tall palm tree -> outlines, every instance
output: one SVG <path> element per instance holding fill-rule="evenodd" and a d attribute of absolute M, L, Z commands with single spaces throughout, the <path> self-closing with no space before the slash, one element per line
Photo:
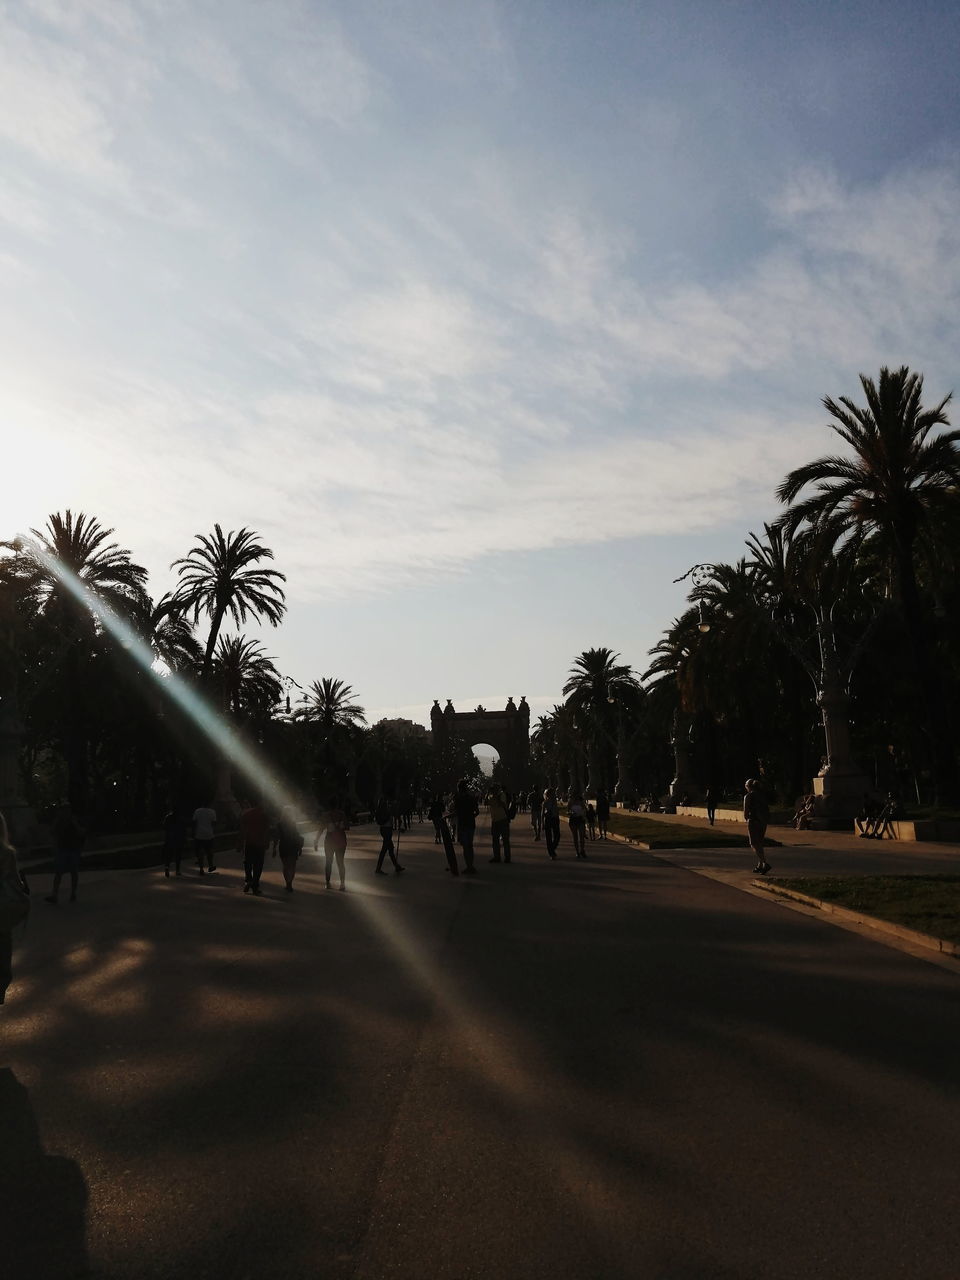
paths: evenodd
<path fill-rule="evenodd" d="M 575 660 L 563 689 L 567 704 L 585 731 L 587 740 L 589 781 L 591 786 L 607 785 L 606 757 L 616 736 L 617 709 L 635 708 L 642 697 L 642 689 L 630 666 L 618 662 L 620 655 L 605 647 L 585 650 Z"/>
<path fill-rule="evenodd" d="M 197 621 L 202 611 L 210 618 L 210 626 L 200 672 L 205 677 L 210 670 L 223 621 L 227 614 L 238 627 L 249 618 L 265 618 L 274 626 L 278 625 L 286 610 L 284 590 L 279 584 L 287 580 L 279 570 L 258 567 L 261 561 L 274 559 L 272 550 L 258 542 L 258 534 L 246 528 L 225 534 L 217 523 L 211 535 L 196 534 L 196 544 L 187 555 L 173 562 L 171 567 L 177 570 L 179 581 L 174 597 L 177 607 Z"/>
<path fill-rule="evenodd" d="M 931 733 L 933 764 L 939 801 L 957 799 L 957 773 L 951 726 L 930 641 L 916 572 L 916 551 L 919 535 L 941 509 L 956 503 L 960 474 L 960 432 L 954 430 L 933 434 L 935 428 L 950 425 L 945 411 L 950 395 L 930 410 L 922 406 L 923 377 L 904 366 L 895 371 L 883 366 L 877 383 L 865 375 L 859 376 L 867 406 L 860 407 L 847 397 L 822 400 L 833 421 L 828 424 L 852 449 L 852 457 L 824 456 L 790 472 L 778 489 L 778 498 L 789 506 L 780 521 L 789 533 L 804 525 L 813 525 L 835 542 L 873 530 L 890 557 L 898 598 Z M 809 485 L 815 491 L 798 501 Z"/>
<path fill-rule="evenodd" d="M 43 553 L 72 575 L 81 588 L 122 616 L 132 608 L 143 603 L 147 574 L 145 569 L 131 559 L 131 553 L 114 542 L 108 542 L 115 530 L 105 528 L 94 518 L 67 509 L 64 513 L 50 514 L 44 531 L 31 530 Z M 43 609 L 54 609 L 88 623 L 89 617 L 76 602 L 54 567 L 41 557 L 35 559 L 38 576 L 37 583 L 38 598 Z"/>

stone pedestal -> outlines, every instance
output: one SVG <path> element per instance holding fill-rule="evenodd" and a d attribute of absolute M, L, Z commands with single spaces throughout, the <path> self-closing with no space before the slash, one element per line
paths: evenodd
<path fill-rule="evenodd" d="M 813 791 L 816 798 L 816 814 L 824 818 L 853 819 L 861 807 L 865 793 L 872 788 L 866 775 L 854 769 L 842 772 L 828 768 L 813 779 Z"/>

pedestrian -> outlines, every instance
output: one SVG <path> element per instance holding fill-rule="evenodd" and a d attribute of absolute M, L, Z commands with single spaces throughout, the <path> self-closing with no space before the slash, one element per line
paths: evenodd
<path fill-rule="evenodd" d="M 766 874 L 771 868 L 765 859 L 764 839 L 769 819 L 769 806 L 759 779 L 748 779 L 745 783 L 745 794 L 743 808 L 744 818 L 747 824 L 750 845 L 757 855 L 758 862 L 753 871 L 758 874 Z"/>
<path fill-rule="evenodd" d="M 543 793 L 542 816 L 543 831 L 548 857 L 552 860 L 556 860 L 557 856 L 556 852 L 560 839 L 560 827 L 559 806 L 554 788 L 547 788 Z"/>
<path fill-rule="evenodd" d="M 163 820 L 164 839 L 163 844 L 165 877 L 169 879 L 171 862 L 175 865 L 175 877 L 181 877 L 181 862 L 188 835 L 189 823 L 181 804 L 173 803 Z"/>
<path fill-rule="evenodd" d="M 499 784 L 494 784 L 488 795 L 488 803 L 491 822 L 491 831 L 493 854 L 491 863 L 511 863 L 510 834 L 510 821 L 513 815 L 511 803 Z"/>
<path fill-rule="evenodd" d="M 7 990 L 12 982 L 12 971 L 13 929 L 25 920 L 29 911 L 29 889 L 18 867 L 16 853 L 10 841 L 4 814 L 0 813 L 0 1004 L 4 1003 Z"/>
<path fill-rule="evenodd" d="M 713 826 L 715 821 L 715 817 L 718 795 L 718 788 L 712 784 L 707 787 L 705 794 L 705 803 L 709 825 Z"/>
<path fill-rule="evenodd" d="M 539 792 L 535 790 L 531 790 L 527 798 L 528 805 L 531 817 L 531 825 L 534 832 L 534 837 L 535 841 L 541 840 L 542 820 L 542 797 Z"/>
<path fill-rule="evenodd" d="M 204 876 L 204 856 L 206 856 L 209 873 L 216 871 L 214 860 L 214 843 L 217 813 L 213 805 L 200 805 L 194 812 L 192 819 L 192 830 L 195 853 L 200 876 Z"/>
<path fill-rule="evenodd" d="M 582 795 L 578 792 L 573 792 L 570 797 L 568 808 L 568 820 L 575 851 L 575 856 L 579 859 L 586 859 L 585 844 L 586 820 L 586 807 Z"/>
<path fill-rule="evenodd" d="M 292 806 L 286 806 L 282 812 L 277 824 L 273 852 L 274 857 L 279 853 L 286 892 L 292 893 L 298 860 L 304 846 L 304 839 L 299 829 Z"/>
<path fill-rule="evenodd" d="M 341 892 L 346 892 L 345 875 L 345 857 L 347 845 L 347 832 L 349 824 L 345 810 L 338 808 L 332 808 L 325 814 L 324 862 L 325 888 L 330 889 L 333 866 L 335 860 L 338 870 L 340 883 L 339 888 Z"/>
<path fill-rule="evenodd" d="M 596 819 L 599 839 L 604 841 L 608 840 L 607 827 L 610 815 L 610 800 L 605 790 L 599 788 L 596 794 Z"/>
<path fill-rule="evenodd" d="M 54 841 L 54 876 L 51 894 L 46 897 L 46 902 L 56 905 L 62 876 L 69 873 L 71 884 L 70 903 L 76 902 L 81 855 L 85 834 L 83 828 L 75 816 L 69 803 L 64 803 L 60 807 L 53 829 Z"/>
<path fill-rule="evenodd" d="M 427 816 L 434 825 L 435 833 L 435 844 L 442 844 L 442 836 L 440 824 L 441 820 L 444 816 L 444 812 L 443 797 L 439 794 L 435 794 L 428 809 Z"/>
<path fill-rule="evenodd" d="M 586 806 L 586 815 L 587 833 L 590 840 L 596 840 L 597 836 L 597 817 L 594 803 L 588 802 Z"/>
<path fill-rule="evenodd" d="M 403 872 L 404 868 L 400 865 L 396 855 L 393 836 L 394 811 L 391 802 L 382 797 L 377 806 L 375 817 L 380 833 L 382 842 L 374 874 L 386 874 L 383 870 L 383 863 L 385 858 L 388 854 L 393 864 L 395 875 Z"/>
<path fill-rule="evenodd" d="M 480 809 L 476 795 L 471 789 L 467 780 L 463 779 L 459 782 L 452 806 L 455 817 L 459 842 L 463 851 L 465 874 L 477 874 L 474 862 L 474 844 L 477 816 Z"/>
<path fill-rule="evenodd" d="M 246 810 L 241 813 L 239 824 L 239 848 L 243 855 L 244 867 L 244 894 L 251 893 L 255 896 L 261 896 L 260 884 L 266 853 L 270 843 L 271 829 L 269 817 L 255 798 Z"/>

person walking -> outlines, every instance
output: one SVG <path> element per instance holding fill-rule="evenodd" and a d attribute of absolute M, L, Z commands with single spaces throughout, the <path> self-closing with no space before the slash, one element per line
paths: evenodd
<path fill-rule="evenodd" d="M 542 819 L 542 797 L 539 792 L 535 790 L 531 790 L 527 798 L 531 819 L 531 824 L 534 834 L 535 841 L 541 841 Z"/>
<path fill-rule="evenodd" d="M 326 826 L 324 837 L 324 864 L 325 888 L 330 889 L 333 866 L 336 861 L 340 883 L 339 888 L 341 892 L 346 892 L 345 875 L 345 857 L 347 845 L 347 832 L 349 824 L 345 810 L 334 807 L 325 814 Z M 392 833 L 392 817 L 390 823 Z"/>
<path fill-rule="evenodd" d="M 709 825 L 714 826 L 718 795 L 718 788 L 712 784 L 707 787 L 705 794 L 705 804 Z"/>
<path fill-rule="evenodd" d="M 765 859 L 764 839 L 769 820 L 769 805 L 759 779 L 748 779 L 745 783 L 745 794 L 743 806 L 744 818 L 747 824 L 750 845 L 757 855 L 758 862 L 753 872 L 761 875 L 770 872 L 771 866 Z"/>
<path fill-rule="evenodd" d="M 13 929 L 25 920 L 29 911 L 29 890 L 19 869 L 15 850 L 11 844 L 4 815 L 0 812 L 0 1005 L 5 1002 L 6 993 L 12 981 Z"/>
<path fill-rule="evenodd" d="M 490 860 L 493 863 L 511 863 L 510 833 L 511 805 L 500 784 L 494 784 L 488 795 L 488 804 L 491 823 L 491 831 L 493 854 Z"/>
<path fill-rule="evenodd" d="M 260 884 L 266 853 L 270 843 L 270 822 L 266 813 L 257 800 L 253 800 L 246 810 L 241 814 L 239 824 L 239 848 L 243 855 L 245 876 L 243 892 L 261 896 Z"/>
<path fill-rule="evenodd" d="M 214 841 L 217 818 L 217 811 L 210 805 L 202 805 L 195 810 L 192 819 L 192 831 L 199 874 L 204 875 L 203 859 L 206 855 L 208 869 L 211 873 L 217 870 L 214 861 Z"/>
<path fill-rule="evenodd" d="M 276 833 L 273 849 L 273 856 L 279 854 L 286 892 L 292 893 L 298 860 L 303 848 L 304 841 L 291 806 L 286 806 L 283 811 L 277 824 Z"/>
<path fill-rule="evenodd" d="M 443 818 L 443 795 L 435 795 L 430 802 L 430 808 L 426 811 L 426 815 L 434 825 L 434 845 L 443 845 L 443 837 L 440 833 L 440 818 Z"/>
<path fill-rule="evenodd" d="M 559 806 L 554 788 L 547 788 L 543 793 L 542 816 L 543 831 L 548 856 L 552 861 L 557 859 L 557 849 L 560 839 L 560 825 Z"/>
<path fill-rule="evenodd" d="M 435 794 L 429 807 L 427 816 L 434 825 L 435 833 L 435 844 L 442 844 L 442 836 L 440 824 L 441 820 L 444 816 L 444 812 L 443 797 L 439 794 Z"/>
<path fill-rule="evenodd" d="M 575 856 L 579 859 L 585 859 L 586 807 L 582 795 L 575 791 L 570 797 L 568 808 L 568 820 L 575 851 Z"/>
<path fill-rule="evenodd" d="M 596 810 L 593 802 L 588 802 L 586 806 L 586 815 L 587 835 L 590 840 L 597 840 L 597 825 Z"/>
<path fill-rule="evenodd" d="M 400 865 L 396 855 L 393 834 L 394 811 L 390 802 L 385 798 L 381 798 L 377 806 L 375 817 L 380 833 L 382 842 L 374 874 L 386 874 L 383 870 L 383 863 L 385 858 L 388 854 L 393 864 L 395 875 L 403 872 L 404 868 Z"/>
<path fill-rule="evenodd" d="M 477 874 L 474 862 L 474 844 L 477 816 L 479 812 L 479 806 L 476 794 L 471 790 L 467 779 L 459 781 L 452 805 L 456 822 L 459 842 L 463 851 L 465 874 Z"/>
<path fill-rule="evenodd" d="M 69 874 L 71 883 L 70 902 L 76 902 L 81 855 L 85 832 L 75 816 L 69 803 L 64 803 L 60 808 L 53 828 L 54 842 L 54 876 L 51 894 L 46 897 L 46 902 L 57 905 L 60 884 L 64 874 Z"/>
<path fill-rule="evenodd" d="M 164 873 L 166 878 L 170 877 L 171 861 L 175 866 L 175 875 L 180 878 L 182 857 L 187 840 L 190 825 L 181 805 L 174 803 L 164 818 L 163 823 L 164 839 L 163 843 L 164 861 Z"/>
<path fill-rule="evenodd" d="M 607 841 L 607 825 L 609 820 L 611 807 L 609 797 L 604 789 L 598 789 L 596 796 L 596 818 L 599 840 Z"/>

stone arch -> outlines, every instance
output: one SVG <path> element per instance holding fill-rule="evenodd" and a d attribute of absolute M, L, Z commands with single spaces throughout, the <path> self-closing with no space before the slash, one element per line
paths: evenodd
<path fill-rule="evenodd" d="M 463 741 L 470 748 L 480 744 L 489 744 L 499 753 L 502 774 L 510 790 L 518 790 L 526 785 L 529 772 L 529 736 L 530 710 L 524 696 L 518 706 L 510 697 L 504 710 L 488 710 L 482 706 L 468 712 L 457 712 L 449 698 L 442 711 L 438 699 L 434 703 L 431 712 L 431 728 L 435 742 L 441 748 L 453 738 Z M 455 780 L 450 779 L 448 786 Z"/>

